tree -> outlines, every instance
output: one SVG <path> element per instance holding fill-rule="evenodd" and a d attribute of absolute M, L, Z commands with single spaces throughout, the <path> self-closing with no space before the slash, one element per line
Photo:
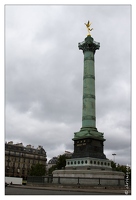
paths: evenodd
<path fill-rule="evenodd" d="M 49 174 L 53 174 L 51 173 L 56 169 L 61 169 L 65 168 L 66 164 L 66 159 L 70 158 L 68 157 L 64 154 L 65 155 L 60 155 L 58 158 L 56 165 L 53 165 L 50 169 L 49 167 L 49 172 L 48 170 Z"/>
<path fill-rule="evenodd" d="M 42 164 L 36 163 L 38 164 L 32 165 L 32 166 L 30 170 L 30 176 L 41 176 L 45 175 L 46 171 L 45 166 Z"/>
<path fill-rule="evenodd" d="M 127 172 L 131 173 L 131 168 L 129 166 L 117 164 L 116 163 L 112 161 L 111 164 L 112 169 L 117 171 L 121 171 L 125 173 L 126 175 Z"/>
<path fill-rule="evenodd" d="M 56 165 L 53 165 L 53 166 L 49 168 L 48 173 L 50 175 L 51 175 L 53 171 L 57 169 Z"/>
<path fill-rule="evenodd" d="M 115 170 L 116 170 L 116 163 L 112 161 L 111 164 L 112 169 Z"/>
<path fill-rule="evenodd" d="M 64 154 L 65 155 L 60 155 L 56 164 L 57 166 L 56 165 L 57 169 L 60 169 L 65 168 L 66 164 L 66 160 L 68 157 Z"/>
<path fill-rule="evenodd" d="M 127 165 L 122 165 L 116 164 L 116 163 L 112 161 L 111 164 L 112 169 L 116 171 L 119 171 L 124 172 L 125 176 L 125 180 L 127 180 L 128 178 L 129 186 L 131 186 L 131 169 L 128 165 L 126 166 Z"/>

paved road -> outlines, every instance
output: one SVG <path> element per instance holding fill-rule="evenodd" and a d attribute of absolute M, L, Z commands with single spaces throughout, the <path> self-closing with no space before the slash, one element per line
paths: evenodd
<path fill-rule="evenodd" d="M 6 195 L 85 195 L 96 194 L 94 193 L 86 192 L 70 191 L 62 191 L 64 190 L 60 191 L 56 190 L 57 191 L 53 190 L 33 189 L 22 188 L 6 187 L 5 192 Z"/>
<path fill-rule="evenodd" d="M 5 195 L 115 195 L 115 193 L 111 194 L 113 193 L 109 193 L 105 192 L 107 193 L 89 192 L 77 191 L 73 191 L 67 190 L 69 191 L 62 190 L 58 190 L 54 191 L 56 190 L 45 189 L 47 190 L 43 189 L 36 189 L 24 188 L 10 187 L 6 187 L 5 190 Z"/>

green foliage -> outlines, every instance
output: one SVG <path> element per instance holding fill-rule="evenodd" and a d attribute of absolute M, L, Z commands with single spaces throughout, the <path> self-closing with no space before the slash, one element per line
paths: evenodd
<path fill-rule="evenodd" d="M 127 180 L 128 178 L 129 186 L 131 186 L 131 168 L 127 165 L 121 165 L 117 164 L 116 166 L 116 163 L 112 161 L 111 163 L 112 169 L 116 171 L 120 171 L 124 173 L 125 175 L 125 180 Z"/>
<path fill-rule="evenodd" d="M 111 164 L 112 169 L 118 171 L 124 172 L 126 175 L 127 171 L 129 173 L 131 173 L 131 168 L 129 166 L 117 164 L 116 163 L 112 161 Z"/>
<path fill-rule="evenodd" d="M 66 161 L 67 157 L 64 155 L 60 155 L 56 164 L 57 169 L 61 169 L 65 167 L 66 165 Z"/>
<path fill-rule="evenodd" d="M 30 170 L 30 176 L 41 176 L 45 175 L 46 172 L 45 167 L 43 164 L 35 164 L 37 165 L 32 165 L 31 169 Z"/>
<path fill-rule="evenodd" d="M 48 173 L 49 175 L 53 173 L 52 172 L 56 169 L 57 169 L 56 165 L 53 165 L 53 166 L 49 168 Z"/>
<path fill-rule="evenodd" d="M 115 170 L 116 170 L 116 163 L 112 161 L 111 164 L 112 169 Z"/>
<path fill-rule="evenodd" d="M 56 165 L 54 165 L 50 168 L 49 169 L 48 173 L 51 174 L 52 174 L 52 172 L 56 169 L 61 169 L 65 168 L 66 164 L 66 159 L 67 159 L 69 158 L 65 155 L 60 155 L 57 161 Z"/>

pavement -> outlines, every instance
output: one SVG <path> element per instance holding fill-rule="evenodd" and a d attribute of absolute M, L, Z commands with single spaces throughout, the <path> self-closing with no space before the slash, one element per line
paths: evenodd
<path fill-rule="evenodd" d="M 47 185 L 49 184 L 43 185 L 32 185 L 28 184 L 30 185 L 9 185 L 8 187 L 20 188 L 31 189 L 47 190 L 66 191 L 84 192 L 97 193 L 102 193 L 100 194 L 104 193 L 120 195 L 131 195 L 131 191 L 132 190 L 123 188 L 115 187 L 101 187 L 103 186 L 95 187 L 78 186 L 74 186 L 58 185 Z"/>

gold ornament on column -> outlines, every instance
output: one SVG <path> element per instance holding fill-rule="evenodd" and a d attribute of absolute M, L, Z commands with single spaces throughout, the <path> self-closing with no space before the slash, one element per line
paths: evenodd
<path fill-rule="evenodd" d="M 90 29 L 91 24 L 89 20 L 88 23 L 84 23 L 86 26 L 88 31 L 88 35 L 86 36 L 90 35 L 91 37 L 90 31 L 94 30 L 93 29 L 93 28 Z"/>

